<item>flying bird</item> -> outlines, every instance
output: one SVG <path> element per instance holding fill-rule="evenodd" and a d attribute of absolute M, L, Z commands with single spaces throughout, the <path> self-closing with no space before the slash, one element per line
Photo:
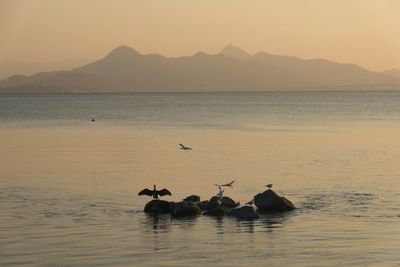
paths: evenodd
<path fill-rule="evenodd" d="M 181 149 L 186 151 L 187 150 L 193 150 L 193 149 L 189 147 L 182 144 L 179 144 L 180 148 Z"/>
<path fill-rule="evenodd" d="M 228 183 L 220 185 L 222 186 L 227 187 L 233 187 L 233 183 L 236 181 L 234 180 Z"/>
<path fill-rule="evenodd" d="M 273 184 L 267 184 L 266 187 L 270 189 L 272 188 Z"/>
<path fill-rule="evenodd" d="M 171 192 L 165 188 L 161 190 L 157 190 L 156 187 L 156 186 L 155 184 L 153 190 L 145 189 L 144 189 L 138 193 L 139 196 L 144 195 L 151 196 L 155 199 L 158 200 L 159 198 L 159 196 L 163 196 L 168 195 L 172 196 Z"/>

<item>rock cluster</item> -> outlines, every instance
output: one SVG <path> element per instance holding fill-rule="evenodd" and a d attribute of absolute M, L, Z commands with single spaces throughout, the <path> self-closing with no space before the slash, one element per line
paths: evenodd
<path fill-rule="evenodd" d="M 252 205 L 240 206 L 240 203 L 235 201 L 229 197 L 225 196 L 220 200 L 215 196 L 208 200 L 201 201 L 200 197 L 196 195 L 187 196 L 183 201 L 177 202 L 170 202 L 163 200 L 152 200 L 145 205 L 144 211 L 148 213 L 158 214 L 163 213 L 169 213 L 176 218 L 194 216 L 201 214 L 212 216 L 231 216 L 240 219 L 257 219 L 259 216 Z M 293 203 L 284 197 L 282 197 L 270 189 L 265 191 L 254 196 L 254 203 L 260 213 L 277 212 L 281 212 L 293 210 L 296 208 Z"/>

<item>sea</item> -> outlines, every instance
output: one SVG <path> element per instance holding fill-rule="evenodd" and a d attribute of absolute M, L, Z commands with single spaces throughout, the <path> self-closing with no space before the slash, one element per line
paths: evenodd
<path fill-rule="evenodd" d="M 261 92 L 181 93 L 0 95 L 0 266 L 242 266 L 400 266 L 400 91 L 365 91 L 361 92 Z M 226 188 L 224 194 L 245 204 L 272 182 L 274 191 L 292 201 L 297 209 L 290 212 L 266 214 L 255 220 L 240 220 L 229 217 L 200 216 L 176 219 L 166 215 L 155 216 L 144 213 L 144 205 L 152 198 L 137 195 L 143 188 L 167 188 L 173 195 L 161 198 L 170 201 L 179 201 L 193 193 L 205 200 L 219 193 L 215 184 L 226 183 L 235 180 L 233 188 Z M 194 149 L 186 152 L 179 149 L 179 142 Z"/>

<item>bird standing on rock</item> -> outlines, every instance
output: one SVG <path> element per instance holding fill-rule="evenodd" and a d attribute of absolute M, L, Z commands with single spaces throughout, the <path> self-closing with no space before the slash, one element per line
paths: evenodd
<path fill-rule="evenodd" d="M 172 196 L 171 192 L 165 188 L 161 190 L 157 190 L 156 187 L 155 183 L 154 186 L 153 190 L 148 189 L 144 189 L 138 193 L 139 196 L 144 195 L 151 196 L 155 199 L 158 200 L 159 198 L 159 196 L 163 196 L 168 195 Z"/>
<path fill-rule="evenodd" d="M 221 206 L 222 204 L 223 195 L 224 191 L 221 187 L 220 185 L 217 185 L 219 189 L 219 191 L 217 195 L 215 196 L 217 199 L 217 206 Z"/>
<path fill-rule="evenodd" d="M 222 186 L 217 185 L 219 188 L 219 193 L 215 196 L 218 197 L 220 199 L 222 199 L 224 191 L 221 187 Z"/>

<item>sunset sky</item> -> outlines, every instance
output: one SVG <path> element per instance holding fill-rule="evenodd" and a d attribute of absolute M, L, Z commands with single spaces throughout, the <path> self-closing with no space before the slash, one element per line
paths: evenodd
<path fill-rule="evenodd" d="M 207 53 L 217 53 L 230 42 L 249 52 L 265 51 L 275 54 L 292 55 L 304 58 L 325 58 L 333 61 L 358 64 L 372 70 L 382 70 L 400 67 L 400 0 L 394 0 L 260 0 L 203 0 L 199 1 L 185 0 L 136 1 L 124 0 L 0 0 L 0 61 L 12 60 L 21 61 L 55 61 L 78 57 L 86 57 L 96 59 L 103 56 L 112 49 L 123 44 L 130 46 L 143 53 L 158 53 L 168 56 L 191 55 L 201 50 Z"/>

